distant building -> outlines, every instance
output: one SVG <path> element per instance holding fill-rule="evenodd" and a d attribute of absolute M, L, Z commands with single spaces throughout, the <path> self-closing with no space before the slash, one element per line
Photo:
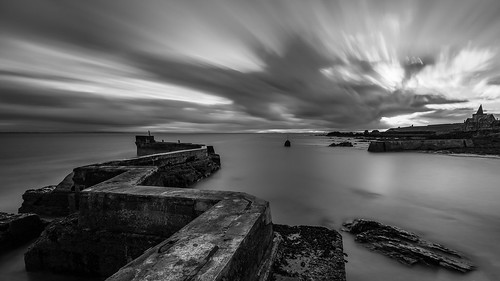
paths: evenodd
<path fill-rule="evenodd" d="M 464 122 L 464 130 L 467 131 L 474 131 L 492 129 L 496 127 L 500 126 L 500 122 L 496 120 L 493 114 L 485 114 L 483 111 L 482 105 L 481 104 L 476 113 L 472 115 L 472 118 L 467 118 Z"/>

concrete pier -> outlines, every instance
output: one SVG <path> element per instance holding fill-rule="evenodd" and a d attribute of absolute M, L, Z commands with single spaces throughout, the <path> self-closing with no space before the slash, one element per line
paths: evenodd
<path fill-rule="evenodd" d="M 79 219 L 79 227 L 141 234 L 146 235 L 160 233 L 170 238 L 147 251 L 141 256 L 125 266 L 107 280 L 119 281 L 132 280 L 186 280 L 189 276 L 196 280 L 257 280 L 260 265 L 265 260 L 267 251 L 271 246 L 273 235 L 270 210 L 268 202 L 256 198 L 247 194 L 232 192 L 206 191 L 163 187 L 143 186 L 139 185 L 155 172 L 154 168 L 133 169 L 82 192 Z"/>
<path fill-rule="evenodd" d="M 284 271 L 280 266 L 276 276 L 273 272 L 273 263 L 278 253 L 288 253 L 290 247 L 296 247 L 296 242 L 278 246 L 280 241 L 288 241 L 288 236 L 281 240 L 279 235 L 274 233 L 269 203 L 246 193 L 223 191 L 199 190 L 187 188 L 168 187 L 172 177 L 187 179 L 192 173 L 194 181 L 206 176 L 219 167 L 220 159 L 212 149 L 202 148 L 156 154 L 130 159 L 83 166 L 73 170 L 72 177 L 65 179 L 69 203 L 76 213 L 52 223 L 24 256 L 27 271 L 46 270 L 84 275 L 108 277 L 108 281 L 213 280 L 272 280 L 277 276 L 297 276 L 305 272 Z M 303 245 L 318 245 L 320 249 L 329 248 L 328 252 L 319 257 L 312 255 L 306 263 L 325 265 L 314 272 L 315 280 L 345 280 L 341 236 L 333 230 L 309 231 L 314 228 L 296 228 L 298 238 L 303 230 Z M 282 225 L 282 235 L 286 234 L 286 227 Z M 295 254 L 303 255 L 303 250 Z"/>

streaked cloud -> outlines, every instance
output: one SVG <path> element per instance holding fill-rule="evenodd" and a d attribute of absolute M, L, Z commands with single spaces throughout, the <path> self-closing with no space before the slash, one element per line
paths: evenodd
<path fill-rule="evenodd" d="M 0 3 L 0 69 L 1 131 L 116 130 L 143 130 L 147 128 L 176 131 L 251 131 L 368 129 L 436 122 L 461 122 L 466 111 L 481 103 L 491 112 L 500 112 L 500 73 L 498 41 L 500 37 L 499 2 L 495 1 L 311 1 L 131 1 L 56 1 L 42 0 L 34 2 L 20 0 Z"/>

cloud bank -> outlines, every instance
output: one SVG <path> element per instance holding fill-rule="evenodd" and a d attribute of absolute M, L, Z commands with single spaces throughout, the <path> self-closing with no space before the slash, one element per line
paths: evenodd
<path fill-rule="evenodd" d="M 500 7 L 496 1 L 480 1 L 472 4 L 468 1 L 405 2 L 399 1 L 313 1 L 306 3 L 302 1 L 72 1 L 43 0 L 29 3 L 22 0 L 2 2 L 0 8 L 0 131 L 139 131 L 148 129 L 179 132 L 245 132 L 287 130 L 358 130 L 449 122 L 462 122 L 480 102 L 491 112 L 500 112 L 500 68 L 497 49 L 500 27 L 496 14 Z"/>

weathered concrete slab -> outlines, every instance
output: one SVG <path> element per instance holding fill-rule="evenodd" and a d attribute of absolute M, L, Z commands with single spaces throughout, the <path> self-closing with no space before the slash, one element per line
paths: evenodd
<path fill-rule="evenodd" d="M 248 200 L 239 199 L 243 195 L 239 194 L 235 197 L 220 201 L 207 211 L 194 220 L 161 244 L 149 250 L 143 255 L 123 268 L 107 280 L 247 280 L 255 280 L 259 268 L 272 242 L 272 228 L 267 201 L 265 205 Z"/>

